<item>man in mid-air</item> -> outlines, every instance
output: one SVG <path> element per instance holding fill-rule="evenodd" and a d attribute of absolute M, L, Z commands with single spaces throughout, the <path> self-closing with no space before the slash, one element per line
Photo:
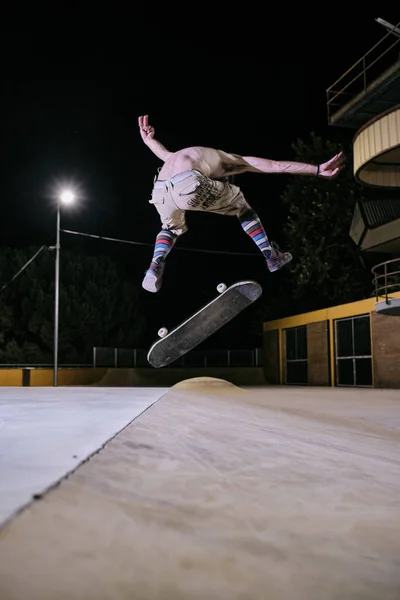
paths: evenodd
<path fill-rule="evenodd" d="M 144 142 L 163 163 L 153 186 L 150 202 L 154 205 L 160 216 L 162 227 L 156 238 L 152 261 L 146 272 L 142 285 L 145 290 L 155 293 L 160 289 L 167 256 L 173 247 L 178 237 L 188 230 L 185 217 L 186 210 L 202 211 L 237 217 L 245 233 L 249 235 L 266 259 L 268 269 L 272 272 L 277 271 L 292 260 L 292 255 L 288 252 L 281 252 L 275 243 L 270 241 L 258 216 L 248 203 L 239 187 L 229 183 L 229 177 L 247 172 L 301 175 L 313 176 L 328 179 L 334 179 L 344 167 L 344 154 L 340 152 L 326 162 L 318 165 L 289 161 L 280 161 L 250 156 L 244 156 L 206 147 L 195 146 L 181 149 L 175 152 L 168 151 L 155 137 L 155 130 L 149 123 L 148 114 L 138 119 L 140 133 Z"/>

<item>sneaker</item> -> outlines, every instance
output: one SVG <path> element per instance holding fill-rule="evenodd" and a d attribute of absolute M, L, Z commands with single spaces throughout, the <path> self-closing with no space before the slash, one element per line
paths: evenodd
<path fill-rule="evenodd" d="M 146 272 L 142 283 L 142 287 L 149 292 L 156 293 L 161 287 L 163 274 L 165 266 L 166 265 L 160 264 L 153 268 L 149 268 Z"/>
<path fill-rule="evenodd" d="M 292 260 L 292 255 L 288 252 L 281 252 L 276 244 L 272 241 L 271 246 L 272 250 L 272 254 L 271 258 L 267 259 L 267 265 L 271 273 L 280 269 Z"/>

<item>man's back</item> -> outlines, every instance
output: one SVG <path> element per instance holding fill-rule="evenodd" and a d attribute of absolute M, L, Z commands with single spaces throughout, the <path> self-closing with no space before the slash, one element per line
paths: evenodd
<path fill-rule="evenodd" d="M 158 178 L 161 180 L 169 179 L 177 174 L 187 170 L 196 170 L 208 177 L 215 179 L 219 179 L 224 177 L 232 171 L 229 166 L 237 163 L 240 157 L 232 154 L 228 154 L 222 151 L 211 148 L 196 146 L 182 149 L 170 155 L 160 170 Z"/>

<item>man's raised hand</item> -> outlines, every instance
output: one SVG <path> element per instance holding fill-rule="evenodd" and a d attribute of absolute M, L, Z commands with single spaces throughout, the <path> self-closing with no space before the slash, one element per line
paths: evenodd
<path fill-rule="evenodd" d="M 153 139 L 155 132 L 154 128 L 150 125 L 149 124 L 148 119 L 148 115 L 143 115 L 145 116 L 139 116 L 138 121 L 139 128 L 140 132 L 142 138 L 145 143 L 152 139 Z"/>
<path fill-rule="evenodd" d="M 340 152 L 326 162 L 319 165 L 319 169 L 318 176 L 322 178 L 322 177 L 331 179 L 336 177 L 343 169 L 345 165 L 345 158 L 343 152 Z"/>

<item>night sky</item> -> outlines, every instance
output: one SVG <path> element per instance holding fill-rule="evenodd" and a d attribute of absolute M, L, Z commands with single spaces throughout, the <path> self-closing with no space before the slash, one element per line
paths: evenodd
<path fill-rule="evenodd" d="M 151 257 L 154 239 L 159 230 L 158 214 L 148 202 L 154 175 L 161 163 L 141 141 L 137 124 L 138 115 L 149 114 L 157 138 L 171 151 L 190 145 L 214 146 L 228 151 L 285 160 L 293 159 L 291 143 L 314 132 L 331 139 L 336 131 L 327 125 L 326 89 L 386 33 L 374 19 L 379 16 L 395 24 L 399 15 L 373 12 L 350 16 L 327 5 L 292 15 L 287 5 L 268 18 L 257 12 L 211 17 L 192 6 L 187 13 L 167 14 L 168 7 L 132 18 L 115 12 L 106 23 L 83 26 L 76 12 L 68 27 L 55 26 L 3 30 L 1 36 L 2 73 L 1 82 L 2 145 L 1 176 L 2 217 L 0 221 L 1 242 L 3 246 L 50 245 L 55 243 L 55 209 L 52 195 L 60 184 L 71 182 L 80 189 L 80 201 L 73 209 L 63 210 L 61 228 L 138 242 L 145 245 L 105 243 L 100 247 L 126 263 L 138 288 Z M 241 278 L 256 278 L 271 293 L 274 277 L 266 271 L 264 260 L 233 218 L 194 213 L 188 215 L 190 231 L 181 238 L 170 256 L 162 291 L 154 295 L 142 292 L 147 307 L 157 312 L 156 332 L 163 317 L 182 318 L 213 296 L 220 280 L 229 283 Z M 245 174 L 235 179 L 261 218 L 271 238 L 279 240 L 282 217 L 279 194 L 286 182 L 284 177 Z M 62 234 L 62 247 L 94 251 L 99 242 Z M 186 251 L 182 248 L 227 251 L 222 255 Z M 249 253 L 253 256 L 237 257 L 233 252 Z"/>

